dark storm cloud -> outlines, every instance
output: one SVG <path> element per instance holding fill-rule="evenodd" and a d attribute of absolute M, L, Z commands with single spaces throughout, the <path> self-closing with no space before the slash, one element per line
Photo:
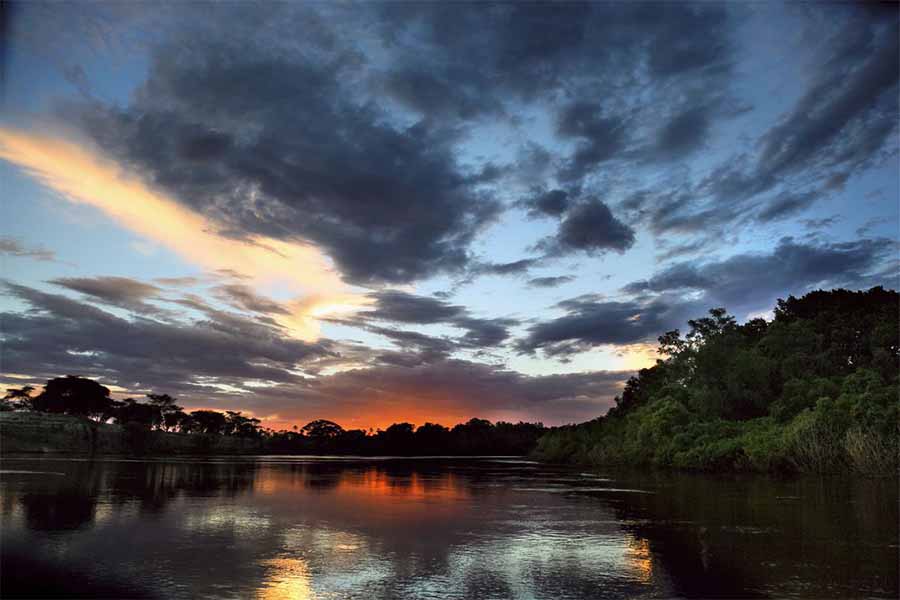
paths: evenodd
<path fill-rule="evenodd" d="M 776 177 L 815 167 L 832 169 L 839 166 L 852 169 L 866 163 L 896 129 L 897 86 L 900 75 L 900 48 L 897 20 L 881 21 L 858 13 L 849 16 L 831 42 L 830 50 L 812 84 L 782 121 L 764 136 L 758 169 L 766 177 Z"/>
<path fill-rule="evenodd" d="M 713 118 L 713 112 L 711 108 L 704 105 L 692 106 L 675 115 L 659 130 L 653 154 L 659 158 L 684 157 L 701 148 L 708 137 Z"/>
<path fill-rule="evenodd" d="M 382 353 L 376 357 L 376 361 L 392 364 L 403 364 L 409 366 L 434 362 L 446 358 L 457 349 L 457 343 L 448 338 L 431 336 L 417 332 L 368 324 L 364 326 L 366 330 L 386 337 L 396 344 L 402 350 L 398 352 Z"/>
<path fill-rule="evenodd" d="M 225 234 L 241 238 L 253 233 L 314 242 L 334 259 L 346 280 L 360 284 L 405 283 L 443 272 L 462 272 L 471 260 L 468 250 L 474 236 L 500 213 L 501 205 L 484 186 L 511 177 L 524 184 L 538 172 L 524 165 L 536 162 L 577 182 L 605 163 L 640 151 L 686 153 L 701 146 L 715 117 L 692 100 L 695 88 L 723 90 L 731 61 L 729 9 L 706 5 L 644 5 L 570 3 L 557 5 L 525 4 L 393 4 L 349 7 L 279 6 L 268 15 L 239 6 L 218 6 L 196 12 L 176 34 L 156 37 L 148 77 L 124 108 L 90 102 L 65 109 L 106 151 L 182 202 L 223 222 Z M 524 106 L 539 101 L 558 108 L 555 133 L 570 149 L 552 152 L 523 139 L 516 164 L 461 166 L 456 155 L 465 137 L 485 116 L 501 116 L 516 127 Z M 660 122 L 659 141 L 638 140 L 634 122 Z M 541 201 L 536 210 L 560 215 L 566 207 L 558 193 Z M 308 32 L 300 45 L 293 43 L 292 23 Z M 394 110 L 398 105 L 423 117 L 417 122 Z"/>
<path fill-rule="evenodd" d="M 360 59 L 347 50 L 315 62 L 300 55 L 287 57 L 252 45 L 239 47 L 213 42 L 162 48 L 155 54 L 147 81 L 139 89 L 132 104 L 122 109 L 92 105 L 79 107 L 79 118 L 84 127 L 104 147 L 179 200 L 222 221 L 231 236 L 253 233 L 315 241 L 336 261 L 346 279 L 356 282 L 406 282 L 439 272 L 462 269 L 468 261 L 467 246 L 475 234 L 498 213 L 499 204 L 473 188 L 468 175 L 457 165 L 453 148 L 455 133 L 424 125 L 405 126 L 394 123 L 374 104 L 359 105 L 341 82 L 357 73 Z"/>
<path fill-rule="evenodd" d="M 476 348 L 491 348 L 499 346 L 510 337 L 509 327 L 517 325 L 518 321 L 511 319 L 489 319 L 461 318 L 453 321 L 453 325 L 468 330 L 458 341 L 463 347 Z"/>
<path fill-rule="evenodd" d="M 705 71 L 707 75 L 727 68 L 730 54 L 727 36 L 728 12 L 721 7 L 708 5 L 640 4 L 566 3 L 510 3 L 506 4 L 456 3 L 452 5 L 394 3 L 377 5 L 376 26 L 384 42 L 397 56 L 391 70 L 393 77 L 420 82 L 419 98 L 432 98 L 444 91 L 443 98 L 452 98 L 461 107 L 472 105 L 472 95 L 478 93 L 479 105 L 489 111 L 497 105 L 491 100 L 499 94 L 527 100 L 540 96 L 554 97 L 561 88 L 572 89 L 571 82 L 607 83 L 618 80 L 631 80 L 635 70 L 648 68 L 656 78 L 677 78 Z M 430 107 L 422 100 L 409 102 L 425 112 Z M 424 69 L 431 75 L 426 80 L 420 76 Z M 447 113 L 442 101 L 435 105 Z M 693 34 L 703 30 L 704 38 Z"/>
<path fill-rule="evenodd" d="M 800 243 L 784 237 L 770 254 L 740 254 L 721 261 L 676 263 L 659 272 L 651 278 L 626 285 L 622 291 L 635 296 L 629 300 L 608 300 L 604 298 L 580 297 L 562 302 L 557 306 L 567 312 L 563 316 L 533 325 L 525 337 L 517 342 L 518 351 L 528 353 L 541 349 L 548 356 L 564 356 L 608 344 L 627 344 L 652 340 L 667 330 L 684 326 L 687 319 L 701 317 L 710 307 L 723 306 L 743 318 L 746 313 L 771 309 L 776 299 L 788 292 L 798 295 L 815 288 L 844 287 L 854 289 L 894 283 L 897 278 L 896 254 L 898 246 L 894 240 L 875 239 L 817 245 Z"/>
<path fill-rule="evenodd" d="M 374 309 L 357 314 L 355 322 L 362 324 L 378 321 L 424 325 L 443 324 L 463 329 L 467 332 L 455 341 L 460 347 L 477 348 L 488 348 L 500 345 L 510 336 L 509 328 L 518 324 L 516 320 L 503 318 L 485 319 L 472 317 L 464 306 L 452 304 L 438 298 L 419 296 L 398 291 L 386 291 L 369 294 L 375 300 Z"/>
<path fill-rule="evenodd" d="M 559 174 L 563 180 L 578 180 L 594 167 L 613 158 L 626 147 L 626 123 L 621 116 L 607 115 L 600 105 L 586 102 L 576 102 L 563 109 L 559 114 L 556 131 L 561 138 L 576 140 L 575 150 Z"/>
<path fill-rule="evenodd" d="M 555 189 L 547 191 L 538 190 L 531 196 L 521 201 L 518 205 L 528 210 L 530 216 L 537 217 L 543 216 L 560 217 L 568 209 L 572 199 L 571 195 L 568 191 L 560 189 Z"/>
<path fill-rule="evenodd" d="M 731 309 L 760 310 L 770 308 L 776 298 L 787 291 L 796 295 L 817 287 L 844 287 L 855 289 L 886 283 L 873 277 L 897 251 L 897 242 L 883 238 L 859 240 L 852 242 L 817 244 L 804 244 L 789 238 L 782 238 L 771 253 L 738 254 L 722 261 L 698 263 L 676 263 L 659 272 L 648 280 L 631 283 L 622 290 L 632 293 L 650 292 L 661 293 L 689 289 L 702 290 L 709 302 L 722 304 Z"/>
<path fill-rule="evenodd" d="M 144 319 L 124 319 L 92 306 L 66 297 L 7 282 L 3 286 L 6 293 L 30 304 L 28 313 L 3 313 L 4 370 L 13 373 L 25 373 L 38 377 L 50 377 L 68 373 L 105 377 L 124 387 L 139 388 L 151 387 L 190 391 L 194 385 L 208 383 L 207 378 L 215 378 L 217 382 L 240 386 L 247 379 L 288 382 L 299 379 L 293 370 L 332 354 L 328 342 L 308 343 L 284 337 L 283 332 L 266 324 L 224 312 L 210 312 L 205 320 L 189 323 L 165 323 Z"/>
<path fill-rule="evenodd" d="M 536 324 L 529 328 L 528 334 L 517 343 L 517 349 L 524 353 L 532 353 L 539 348 L 548 356 L 559 356 L 563 357 L 585 351 L 599 345 L 624 345 L 653 340 L 666 330 L 676 327 L 689 316 L 691 305 L 682 301 L 666 299 L 615 301 L 576 298 L 557 305 L 567 312 L 564 316 Z"/>
<path fill-rule="evenodd" d="M 52 261 L 56 260 L 56 255 L 52 251 L 40 248 L 28 248 L 16 239 L 5 237 L 0 237 L 0 255 L 24 258 L 31 258 L 42 261 Z"/>
<path fill-rule="evenodd" d="M 465 315 L 466 311 L 464 307 L 448 303 L 439 299 L 411 294 L 404 292 L 390 290 L 371 294 L 376 303 L 374 309 L 361 314 L 369 319 L 416 324 L 429 324 L 452 321 Z"/>
<path fill-rule="evenodd" d="M 551 255 L 560 255 L 580 251 L 590 254 L 614 251 L 621 253 L 632 247 L 635 242 L 635 233 L 632 228 L 615 217 L 607 205 L 594 198 L 588 198 L 571 209 L 560 223 L 556 235 L 540 242 L 538 247 Z"/>
<path fill-rule="evenodd" d="M 159 287 L 126 277 L 102 276 L 90 278 L 62 278 L 52 279 L 49 283 L 83 294 L 102 303 L 130 310 L 137 313 L 155 316 L 165 316 L 167 312 L 145 301 L 156 297 L 163 291 Z"/>
<path fill-rule="evenodd" d="M 551 276 L 534 278 L 528 281 L 528 285 L 532 287 L 548 288 L 555 287 L 571 282 L 575 279 L 573 276 L 567 276 Z"/>
<path fill-rule="evenodd" d="M 791 218 L 843 188 L 854 175 L 896 154 L 898 78 L 900 74 L 897 21 L 850 4 L 829 6 L 825 11 L 807 11 L 801 21 L 811 39 L 822 40 L 814 57 L 815 67 L 804 91 L 779 119 L 751 137 L 756 139 L 751 144 L 738 146 L 701 177 L 671 177 L 662 193 L 659 186 L 630 193 L 620 206 L 634 214 L 635 222 L 645 225 L 657 236 L 685 235 L 698 236 L 679 245 L 686 247 L 719 247 L 724 236 L 746 227 Z M 678 149 L 678 156 L 703 146 L 703 135 L 691 140 L 694 130 L 709 132 L 716 118 L 744 110 L 720 97 L 687 109 L 660 130 L 659 141 Z M 665 154 L 660 146 L 645 156 L 653 157 Z"/>

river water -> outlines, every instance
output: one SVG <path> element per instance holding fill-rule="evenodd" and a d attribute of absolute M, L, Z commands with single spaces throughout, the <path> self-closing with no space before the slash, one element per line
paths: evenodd
<path fill-rule="evenodd" d="M 710 478 L 687 475 L 605 473 L 543 465 L 519 459 L 361 459 L 270 456 L 150 460 L 3 457 L 0 470 L 3 597 L 27 594 L 178 598 L 459 598 L 784 597 L 898 597 L 898 493 L 896 481 L 829 479 Z"/>

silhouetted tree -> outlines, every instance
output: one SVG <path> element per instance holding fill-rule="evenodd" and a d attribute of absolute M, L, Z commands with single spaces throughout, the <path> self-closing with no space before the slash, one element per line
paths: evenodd
<path fill-rule="evenodd" d="M 431 455 L 437 455 L 454 452 L 451 448 L 451 437 L 449 429 L 439 424 L 429 423 L 425 423 L 416 430 L 415 435 L 417 448 L 422 454 Z"/>
<path fill-rule="evenodd" d="M 138 402 L 131 398 L 124 400 L 115 412 L 115 418 L 118 423 L 123 424 L 134 423 L 148 429 L 159 426 L 162 422 L 163 416 L 159 406 L 154 404 L 147 404 Z"/>
<path fill-rule="evenodd" d="M 227 435 L 232 435 L 242 437 L 258 437 L 261 435 L 259 419 L 246 417 L 239 411 L 226 411 L 226 420 L 223 432 Z"/>
<path fill-rule="evenodd" d="M 404 422 L 390 425 L 380 436 L 383 441 L 385 451 L 391 454 L 395 454 L 406 455 L 414 452 L 414 425 Z"/>
<path fill-rule="evenodd" d="M 179 413 L 184 409 L 176 404 L 177 399 L 167 394 L 146 394 L 150 404 L 157 407 L 162 415 L 158 427 L 170 430 L 166 422 L 165 415 L 172 413 Z M 170 419 L 169 422 L 177 422 L 177 419 Z"/>
<path fill-rule="evenodd" d="M 301 428 L 300 432 L 304 435 L 313 439 L 332 439 L 337 437 L 344 431 L 342 427 L 336 423 L 322 419 L 309 422 Z"/>
<path fill-rule="evenodd" d="M 201 433 L 212 434 L 222 434 L 226 425 L 226 416 L 222 413 L 210 410 L 198 410 L 190 413 L 193 422 L 191 426 L 191 430 Z"/>
<path fill-rule="evenodd" d="M 95 381 L 75 376 L 68 376 L 49 380 L 40 394 L 32 400 L 32 406 L 35 410 L 43 412 L 62 413 L 89 417 L 97 419 L 109 413 L 113 401 L 109 396 L 109 389 Z"/>
<path fill-rule="evenodd" d="M 32 407 L 32 401 L 31 394 L 35 388 L 29 385 L 19 388 L 9 388 L 0 405 L 0 410 L 6 411 L 15 410 L 30 410 Z"/>

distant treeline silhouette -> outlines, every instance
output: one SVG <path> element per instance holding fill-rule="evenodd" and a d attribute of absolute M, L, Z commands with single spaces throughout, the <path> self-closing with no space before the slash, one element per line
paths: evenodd
<path fill-rule="evenodd" d="M 130 398 L 120 401 L 112 399 L 108 388 L 93 380 L 77 376 L 69 375 L 49 380 L 39 394 L 33 395 L 35 389 L 30 386 L 8 390 L 0 409 L 65 414 L 83 417 L 101 423 L 121 424 L 138 436 L 148 430 L 212 436 L 222 435 L 259 439 L 261 448 L 266 452 L 290 454 L 424 455 L 525 455 L 532 451 L 540 437 L 548 430 L 540 423 L 497 423 L 475 418 L 451 428 L 427 422 L 417 428 L 411 423 L 396 423 L 384 430 L 346 430 L 336 423 L 326 420 L 315 420 L 298 429 L 277 431 L 262 427 L 259 419 L 246 416 L 239 411 L 198 410 L 186 413 L 176 399 L 166 394 L 148 394 L 146 402 Z"/>
<path fill-rule="evenodd" d="M 900 294 L 877 286 L 865 292 L 841 290 L 815 292 L 778 301 L 772 322 L 757 318 L 740 325 L 722 309 L 711 309 L 708 317 L 689 321 L 690 331 L 683 337 L 677 329 L 659 337 L 660 361 L 631 378 L 609 414 L 583 424 L 554 429 L 541 438 L 535 454 L 547 460 L 602 465 L 650 466 L 715 471 L 749 470 L 783 472 L 851 472 L 896 475 L 900 453 L 898 423 L 900 415 L 900 318 Z"/>

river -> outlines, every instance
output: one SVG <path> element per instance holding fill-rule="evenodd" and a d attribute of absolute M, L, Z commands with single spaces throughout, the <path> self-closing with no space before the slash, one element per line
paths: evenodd
<path fill-rule="evenodd" d="M 898 597 L 898 493 L 896 481 L 829 479 L 776 480 L 762 477 L 715 478 L 678 474 L 621 474 L 544 465 L 513 458 L 373 459 L 295 457 L 183 458 L 146 460 L 6 457 L 0 470 L 3 595 L 30 594 L 180 598 L 450 598 L 793 597 Z"/>

